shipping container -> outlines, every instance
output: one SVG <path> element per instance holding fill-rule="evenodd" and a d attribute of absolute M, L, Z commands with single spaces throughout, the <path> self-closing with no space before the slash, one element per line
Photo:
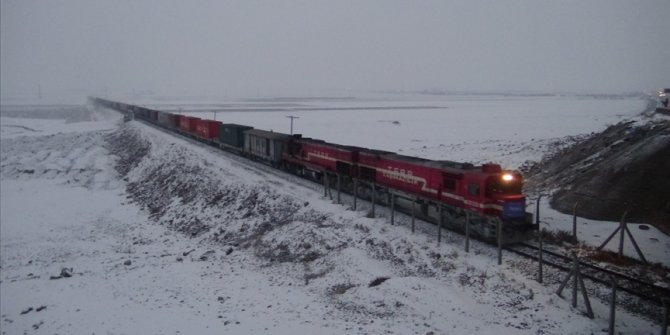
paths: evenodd
<path fill-rule="evenodd" d="M 196 132 L 197 121 L 201 119 L 198 118 L 189 116 L 181 115 L 179 117 L 179 128 L 184 131 L 193 133 L 197 133 Z"/>
<path fill-rule="evenodd" d="M 188 117 L 187 115 L 188 125 L 188 132 L 196 134 L 197 132 L 197 125 L 200 120 L 200 118 L 194 117 Z"/>
<path fill-rule="evenodd" d="M 137 106 L 131 106 L 130 108 L 132 109 L 134 114 L 135 114 L 135 117 L 140 119 L 147 120 L 149 119 L 149 110 L 145 108 Z"/>
<path fill-rule="evenodd" d="M 219 141 L 224 144 L 230 146 L 238 148 L 244 148 L 244 131 L 249 130 L 254 128 L 252 127 L 243 125 L 233 124 L 221 124 L 219 131 Z"/>
<path fill-rule="evenodd" d="M 179 115 L 175 114 L 168 113 L 168 126 L 174 128 L 178 128 L 179 126 Z"/>
<path fill-rule="evenodd" d="M 187 116 L 183 115 L 178 115 L 178 119 L 179 125 L 180 130 L 185 131 L 189 131 L 189 121 Z"/>
<path fill-rule="evenodd" d="M 207 139 L 218 139 L 219 135 L 219 129 L 222 122 L 210 120 L 202 119 L 201 120 L 197 120 L 196 125 L 196 132 L 199 137 Z"/>
<path fill-rule="evenodd" d="M 273 165 L 277 165 L 281 162 L 285 147 L 287 147 L 288 141 L 290 139 L 291 135 L 255 129 L 245 130 L 244 133 L 245 138 L 244 143 L 244 151 L 246 154 L 258 159 L 268 162 Z"/>
<path fill-rule="evenodd" d="M 166 127 L 170 128 L 179 127 L 179 123 L 177 115 L 166 112 L 159 111 L 158 114 L 158 123 L 163 126 Z"/>

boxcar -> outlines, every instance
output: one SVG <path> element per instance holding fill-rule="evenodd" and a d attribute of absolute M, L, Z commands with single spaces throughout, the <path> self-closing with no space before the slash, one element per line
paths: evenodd
<path fill-rule="evenodd" d="M 221 124 L 219 131 L 219 142 L 225 145 L 230 146 L 241 149 L 244 147 L 244 131 L 249 130 L 254 128 L 252 127 L 243 125 L 233 124 Z"/>
<path fill-rule="evenodd" d="M 291 135 L 255 129 L 252 129 L 244 131 L 244 153 L 249 156 L 269 163 L 273 165 L 277 165 L 281 163 L 284 150 L 291 136 Z"/>
<path fill-rule="evenodd" d="M 164 112 L 159 111 L 157 116 L 158 122 L 161 125 L 165 127 L 169 127 L 170 125 L 170 121 L 169 119 L 171 115 L 170 113 Z"/>
<path fill-rule="evenodd" d="M 174 128 L 178 128 L 179 126 L 179 115 L 170 113 L 166 113 L 168 114 L 168 126 Z"/>
<path fill-rule="evenodd" d="M 199 119 L 195 122 L 196 124 L 196 132 L 199 137 L 210 140 L 214 139 L 218 139 L 219 135 L 221 122 L 217 121 L 210 120 L 204 119 Z"/>
<path fill-rule="evenodd" d="M 196 133 L 197 121 L 201 119 L 198 118 L 189 116 L 181 115 L 180 114 L 179 121 L 179 128 L 184 131 L 192 133 Z"/>

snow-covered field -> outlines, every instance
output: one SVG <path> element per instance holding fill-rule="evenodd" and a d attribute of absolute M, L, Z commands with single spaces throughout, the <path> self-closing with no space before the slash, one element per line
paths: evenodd
<path fill-rule="evenodd" d="M 86 121 L 2 117 L 0 200 L 0 324 L 3 334 L 33 333 L 64 334 L 210 334 L 219 333 L 248 334 L 351 334 L 596 334 L 607 328 L 608 307 L 598 299 L 591 300 L 597 317 L 591 321 L 554 294 L 559 277 L 549 276 L 544 287 L 518 270 L 528 263 L 506 253 L 504 265 L 497 266 L 492 247 L 475 242 L 469 255 L 463 251 L 462 238 L 451 234 L 438 246 L 433 226 L 420 224 L 416 234 L 410 234 L 408 218 L 400 216 L 398 225 L 392 227 L 383 216 L 370 220 L 364 210 L 354 212 L 323 197 L 322 190 L 268 169 L 236 159 L 137 122 L 122 124 L 114 111 L 92 111 Z M 272 112 L 219 112 L 216 119 L 288 132 L 288 115 L 300 116 L 294 125 L 297 133 L 341 143 L 356 144 L 438 159 L 500 162 L 513 169 L 529 159 L 539 159 L 555 139 L 587 133 L 640 113 L 647 102 L 635 99 L 605 100 L 578 98 L 499 98 L 463 97 L 450 101 L 384 100 L 360 103 L 350 101 L 300 102 L 322 106 L 430 106 L 436 109 L 386 109 Z M 653 252 L 653 260 L 669 262 L 670 239 L 654 230 L 631 229 L 646 252 Z M 617 331 L 629 334 L 658 333 L 659 326 L 622 310 L 617 313 Z M 551 228 L 559 227 L 572 218 L 544 209 Z M 589 230 L 612 223 L 580 224 L 580 234 L 607 236 L 607 231 Z M 58 278 L 64 268 L 73 276 Z"/>
<path fill-rule="evenodd" d="M 284 102 L 271 101 L 242 104 L 204 105 L 180 104 L 173 102 L 169 105 L 161 104 L 147 100 L 138 103 L 176 111 L 207 119 L 215 119 L 225 123 L 247 124 L 257 128 L 290 133 L 290 120 L 287 115 L 300 117 L 294 121 L 294 133 L 335 143 L 362 146 L 439 160 L 466 161 L 476 163 L 497 162 L 505 168 L 517 168 L 527 160 L 539 160 L 551 144 L 568 136 L 581 135 L 604 129 L 606 125 L 613 124 L 639 113 L 645 108 L 646 101 L 639 98 L 599 99 L 571 96 L 484 96 L 460 95 L 438 96 L 407 95 L 398 97 L 383 96 L 365 99 L 344 99 L 340 100 Z"/>

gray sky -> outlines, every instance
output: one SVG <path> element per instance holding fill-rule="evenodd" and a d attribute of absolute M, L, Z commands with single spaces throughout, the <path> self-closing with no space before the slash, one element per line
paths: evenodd
<path fill-rule="evenodd" d="M 343 90 L 508 90 L 620 92 L 670 87 L 670 1 L 539 1 L 248 1 L 82 0 L 65 1 L 1 0 L 0 88 L 3 98 L 36 93 L 39 84 L 45 94 L 80 92 L 94 94 L 150 90 L 160 95 L 222 95 L 231 97 L 291 94 L 314 95 Z"/>

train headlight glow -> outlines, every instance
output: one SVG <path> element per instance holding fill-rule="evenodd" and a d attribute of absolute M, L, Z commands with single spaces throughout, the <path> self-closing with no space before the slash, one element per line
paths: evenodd
<path fill-rule="evenodd" d="M 513 180 L 514 178 L 512 174 L 506 173 L 507 174 L 503 174 L 502 178 L 504 182 L 505 181 L 508 182 Z"/>

